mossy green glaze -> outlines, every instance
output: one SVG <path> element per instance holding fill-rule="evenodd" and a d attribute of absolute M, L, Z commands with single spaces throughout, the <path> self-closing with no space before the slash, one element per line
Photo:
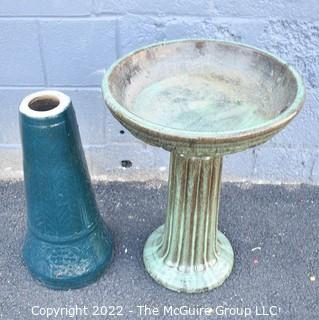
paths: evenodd
<path fill-rule="evenodd" d="M 99 213 L 92 188 L 85 158 L 82 147 L 75 115 L 71 102 L 67 103 L 61 111 L 48 116 L 43 116 L 47 111 L 32 111 L 28 114 L 28 103 L 32 100 L 37 99 L 41 101 L 41 97 L 56 98 L 56 91 L 50 91 L 49 95 L 45 92 L 37 92 L 32 99 L 27 97 L 22 104 L 27 113 L 21 112 L 20 106 L 20 124 L 23 152 L 24 175 L 27 210 L 27 229 L 23 249 L 23 255 L 25 263 L 33 276 L 46 286 L 56 289 L 65 289 L 81 287 L 97 279 L 102 273 L 111 260 L 112 254 L 112 238 Z M 57 93 L 67 99 L 62 93 Z"/>
<path fill-rule="evenodd" d="M 160 227 L 151 234 L 146 243 L 144 250 L 144 262 L 147 270 L 154 279 L 172 290 L 191 292 L 205 291 L 218 286 L 227 278 L 232 269 L 234 258 L 232 247 L 226 237 L 217 229 L 222 162 L 222 157 L 218 156 L 201 158 L 197 157 L 186 157 L 172 151 L 170 164 L 169 193 L 167 215 L 165 225 Z"/>
<path fill-rule="evenodd" d="M 264 143 L 288 124 L 298 113 L 303 105 L 305 97 L 305 89 L 302 79 L 293 67 L 271 54 L 256 48 L 237 43 L 212 40 L 195 39 L 165 42 L 156 44 L 134 51 L 113 64 L 105 75 L 102 86 L 103 93 L 106 104 L 114 116 L 137 137 L 150 144 L 161 147 L 171 152 L 169 183 L 169 198 L 165 225 L 153 232 L 147 241 L 144 250 L 144 261 L 146 269 L 153 278 L 164 286 L 175 291 L 194 292 L 201 292 L 220 286 L 231 272 L 234 258 L 233 251 L 230 244 L 224 235 L 218 231 L 218 214 L 222 164 L 223 155 L 240 151 Z"/>

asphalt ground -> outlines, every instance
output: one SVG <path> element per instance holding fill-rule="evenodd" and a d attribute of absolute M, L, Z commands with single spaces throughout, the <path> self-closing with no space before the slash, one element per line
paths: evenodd
<path fill-rule="evenodd" d="M 319 187 L 306 185 L 294 186 L 237 184 L 223 183 L 220 213 L 220 230 L 229 238 L 235 253 L 235 264 L 232 274 L 221 287 L 206 293 L 196 294 L 183 294 L 170 291 L 155 283 L 144 270 L 142 258 L 143 245 L 149 234 L 158 226 L 164 222 L 167 194 L 167 185 L 162 182 L 104 182 L 94 184 L 97 200 L 104 219 L 114 234 L 115 244 L 115 254 L 113 262 L 98 282 L 81 289 L 65 291 L 56 291 L 45 288 L 32 279 L 21 259 L 21 250 L 25 229 L 24 191 L 22 181 L 2 181 L 0 185 L 0 318 L 5 319 L 142 319 L 270 319 L 314 320 L 319 319 Z M 192 315 L 195 313 L 203 313 L 200 308 L 210 308 L 210 315 Z"/>

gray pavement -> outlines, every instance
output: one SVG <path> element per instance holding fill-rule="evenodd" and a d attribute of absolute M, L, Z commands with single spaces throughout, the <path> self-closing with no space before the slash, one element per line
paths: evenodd
<path fill-rule="evenodd" d="M 223 185 L 220 218 L 220 228 L 230 240 L 235 252 L 235 264 L 233 272 L 227 281 L 218 289 L 202 294 L 180 294 L 172 292 L 156 284 L 146 273 L 143 267 L 142 254 L 143 245 L 150 232 L 164 221 L 164 213 L 166 205 L 167 185 L 163 183 L 134 183 L 112 182 L 95 184 L 97 198 L 103 217 L 114 233 L 115 241 L 115 255 L 113 263 L 99 281 L 85 288 L 62 292 L 46 289 L 33 280 L 25 268 L 21 259 L 21 249 L 25 227 L 23 187 L 21 182 L 1 182 L 0 187 L 0 228 L 0 318 L 9 319 L 165 319 L 175 318 L 172 313 L 194 312 L 194 307 L 211 307 L 215 312 L 209 316 L 175 315 L 176 319 L 290 319 L 319 320 L 319 187 L 303 185 L 299 186 L 282 186 L 235 184 L 227 183 Z M 117 312 L 122 311 L 123 316 L 103 315 L 109 306 L 118 306 Z M 137 307 L 145 305 L 153 308 L 153 313 L 158 309 L 159 315 L 144 315 L 142 308 Z M 49 314 L 55 311 L 51 308 L 56 308 L 57 316 Z M 240 308 L 245 308 L 246 316 L 238 314 L 244 311 Z"/>

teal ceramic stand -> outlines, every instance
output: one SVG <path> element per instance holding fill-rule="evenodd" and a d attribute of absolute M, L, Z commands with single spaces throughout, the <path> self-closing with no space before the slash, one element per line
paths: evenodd
<path fill-rule="evenodd" d="M 161 147 L 171 152 L 169 180 L 169 198 L 165 225 L 160 227 L 152 233 L 145 244 L 144 253 L 144 262 L 146 269 L 155 280 L 169 289 L 186 292 L 203 292 L 221 285 L 231 272 L 234 259 L 233 251 L 228 240 L 218 229 L 218 218 L 222 163 L 223 155 L 240 151 L 264 143 L 288 124 L 299 112 L 304 102 L 305 92 L 303 81 L 293 67 L 271 54 L 256 48 L 237 43 L 211 40 L 195 40 L 174 41 L 156 44 L 136 50 L 118 61 L 109 69 L 105 76 L 102 87 L 105 102 L 114 116 L 130 131 L 138 138 L 150 144 Z"/>
<path fill-rule="evenodd" d="M 25 186 L 27 210 L 27 230 L 24 243 L 23 252 L 24 260 L 32 275 L 46 286 L 56 289 L 65 289 L 81 287 L 97 279 L 102 273 L 111 260 L 112 254 L 112 238 L 99 213 L 92 188 L 85 158 L 82 147 L 74 111 L 69 97 L 60 92 L 54 91 L 42 91 L 27 96 L 20 105 L 20 123 L 23 152 Z"/>

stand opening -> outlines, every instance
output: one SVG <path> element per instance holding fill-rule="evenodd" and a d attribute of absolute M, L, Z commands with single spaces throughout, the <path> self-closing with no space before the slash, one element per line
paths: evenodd
<path fill-rule="evenodd" d="M 29 102 L 28 107 L 33 110 L 35 111 L 42 112 L 51 110 L 57 107 L 60 103 L 59 99 L 53 96 L 41 96 L 43 97 L 39 97 L 35 98 Z"/>

